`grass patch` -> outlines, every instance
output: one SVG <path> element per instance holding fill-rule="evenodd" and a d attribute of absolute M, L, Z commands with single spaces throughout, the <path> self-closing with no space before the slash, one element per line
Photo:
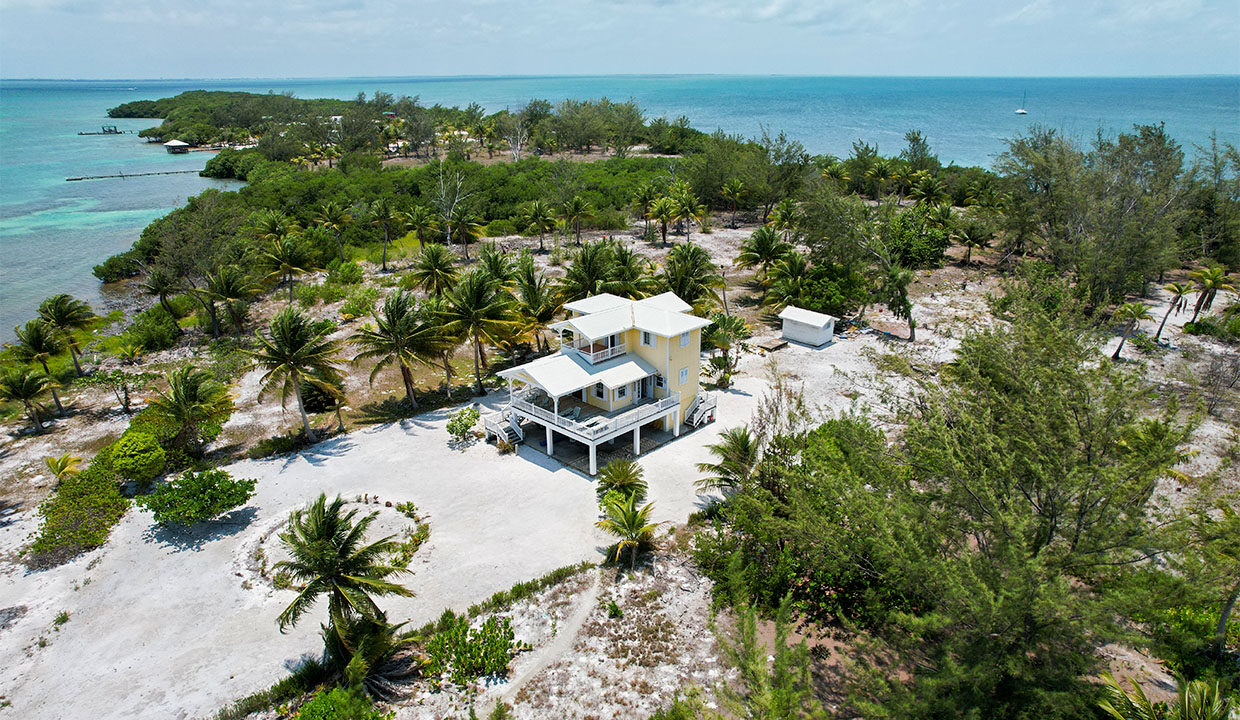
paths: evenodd
<path fill-rule="evenodd" d="M 216 713 L 213 720 L 241 720 L 254 713 L 266 710 L 312 691 L 331 678 L 331 670 L 322 662 L 315 660 L 307 660 L 289 676 L 278 681 L 269 688 L 241 698 L 227 705 Z"/>

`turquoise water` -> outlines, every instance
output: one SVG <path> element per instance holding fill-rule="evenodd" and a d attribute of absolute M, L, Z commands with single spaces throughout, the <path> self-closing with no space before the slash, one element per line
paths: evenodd
<path fill-rule="evenodd" d="M 857 138 L 878 144 L 881 153 L 896 154 L 908 129 L 921 129 L 944 161 L 988 167 L 1006 139 L 1035 123 L 1056 126 L 1080 137 L 1125 130 L 1135 123 L 1162 123 L 1189 151 L 1217 131 L 1220 139 L 1240 145 L 1240 77 L 1120 78 L 844 78 L 721 76 L 390 78 L 249 80 L 94 81 L 0 81 L 0 339 L 10 339 L 12 326 L 30 317 L 40 298 L 60 290 L 103 303 L 91 267 L 107 256 L 128 248 L 146 224 L 207 187 L 232 187 L 190 174 L 67 183 L 68 176 L 202 168 L 207 153 L 173 156 L 132 136 L 77 136 L 78 131 L 94 131 L 106 121 L 134 131 L 156 123 L 146 120 L 107 120 L 106 109 L 129 100 L 163 97 L 191 89 L 291 92 L 300 97 L 352 98 L 360 91 L 419 96 L 424 104 L 464 105 L 476 101 L 491 111 L 518 105 L 531 98 L 601 97 L 638 100 L 649 116 L 689 116 L 696 128 L 754 135 L 764 127 L 785 131 L 815 153 L 847 154 Z M 1029 115 L 1014 115 L 1024 93 Z"/>

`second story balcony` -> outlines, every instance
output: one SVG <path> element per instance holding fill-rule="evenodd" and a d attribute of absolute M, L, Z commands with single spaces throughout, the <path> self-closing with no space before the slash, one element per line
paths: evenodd
<path fill-rule="evenodd" d="M 619 356 L 626 353 L 626 344 L 623 342 L 614 345 L 610 345 L 605 341 L 597 341 L 592 343 L 581 346 L 575 348 L 580 354 L 592 364 L 598 364 Z"/>

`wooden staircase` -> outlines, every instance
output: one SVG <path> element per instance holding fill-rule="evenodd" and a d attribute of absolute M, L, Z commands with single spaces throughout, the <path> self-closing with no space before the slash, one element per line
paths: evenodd
<path fill-rule="evenodd" d="M 707 422 L 714 420 L 717 403 L 717 397 L 712 393 L 700 392 L 687 409 L 685 423 L 694 427 L 699 427 Z"/>

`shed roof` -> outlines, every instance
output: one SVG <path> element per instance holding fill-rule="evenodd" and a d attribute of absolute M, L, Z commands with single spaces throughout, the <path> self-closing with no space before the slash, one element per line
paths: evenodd
<path fill-rule="evenodd" d="M 562 352 L 536 360 L 521 366 L 498 372 L 501 377 L 523 381 L 541 387 L 548 395 L 559 397 L 601 383 L 610 390 L 658 373 L 656 369 L 636 355 L 627 355 L 596 365 L 591 364 L 575 352 Z"/>
<path fill-rule="evenodd" d="M 164 146 L 179 147 L 185 147 L 189 146 L 189 143 L 176 139 L 172 140 L 164 143 Z"/>
<path fill-rule="evenodd" d="M 789 305 L 784 310 L 779 313 L 780 318 L 813 326 L 819 328 L 824 328 L 838 319 L 833 316 Z"/>

